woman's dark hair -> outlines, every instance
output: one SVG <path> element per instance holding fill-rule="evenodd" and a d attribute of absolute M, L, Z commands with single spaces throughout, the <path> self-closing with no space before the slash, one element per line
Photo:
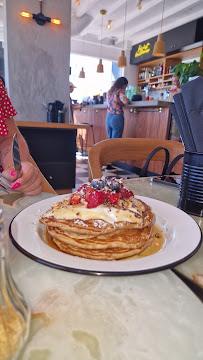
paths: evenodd
<path fill-rule="evenodd" d="M 126 85 L 128 85 L 128 81 L 125 77 L 121 77 L 117 79 L 112 86 L 108 92 L 109 97 L 111 95 L 112 95 L 113 92 L 119 89 L 121 89 Z"/>

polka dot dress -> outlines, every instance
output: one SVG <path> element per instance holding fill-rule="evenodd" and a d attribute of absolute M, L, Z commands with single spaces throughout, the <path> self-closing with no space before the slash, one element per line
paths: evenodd
<path fill-rule="evenodd" d="M 13 107 L 7 93 L 5 88 L 1 79 L 0 80 L 0 137 L 3 137 L 7 135 L 8 133 L 8 131 L 5 120 L 15 116 L 17 113 Z"/>

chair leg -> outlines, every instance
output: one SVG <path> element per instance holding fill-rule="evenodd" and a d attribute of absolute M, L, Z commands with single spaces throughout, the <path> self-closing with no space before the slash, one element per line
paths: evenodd
<path fill-rule="evenodd" d="M 95 144 L 95 140 L 94 133 L 93 126 L 91 126 L 93 139 L 93 144 Z"/>
<path fill-rule="evenodd" d="M 87 148 L 88 134 L 88 129 L 86 129 L 86 139 L 85 148 L 87 154 Z"/>

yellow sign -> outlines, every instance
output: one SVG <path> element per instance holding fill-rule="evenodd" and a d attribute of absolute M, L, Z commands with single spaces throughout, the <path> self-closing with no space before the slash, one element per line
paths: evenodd
<path fill-rule="evenodd" d="M 144 46 L 140 45 L 139 46 L 137 52 L 135 53 L 135 57 L 138 57 L 146 53 L 150 52 L 150 43 L 148 42 L 149 43 L 142 45 Z"/>

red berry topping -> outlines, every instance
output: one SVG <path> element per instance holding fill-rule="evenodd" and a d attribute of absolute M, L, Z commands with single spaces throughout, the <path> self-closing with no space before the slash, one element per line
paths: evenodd
<path fill-rule="evenodd" d="M 94 192 L 96 190 L 92 188 L 88 188 L 85 194 L 85 200 L 87 203 L 90 195 L 90 194 Z"/>
<path fill-rule="evenodd" d="M 118 193 L 113 192 L 109 191 L 107 192 L 106 193 L 106 198 L 107 202 L 113 205 L 116 205 L 118 202 L 120 198 Z"/>
<path fill-rule="evenodd" d="M 101 191 L 97 190 L 97 191 L 92 192 L 89 196 L 87 204 L 87 208 L 94 208 L 104 203 L 105 199 L 105 193 Z"/>
<path fill-rule="evenodd" d="M 122 187 L 119 192 L 121 198 L 123 199 L 127 199 L 133 196 L 134 196 L 133 192 L 130 190 L 124 187 Z"/>
<path fill-rule="evenodd" d="M 82 196 L 80 194 L 76 193 L 74 193 L 71 197 L 70 201 L 70 205 L 77 204 L 79 204 L 81 202 Z"/>
<path fill-rule="evenodd" d="M 86 182 L 85 184 L 81 185 L 78 189 L 77 191 L 80 192 L 81 190 L 85 191 L 87 189 L 88 185 Z"/>

